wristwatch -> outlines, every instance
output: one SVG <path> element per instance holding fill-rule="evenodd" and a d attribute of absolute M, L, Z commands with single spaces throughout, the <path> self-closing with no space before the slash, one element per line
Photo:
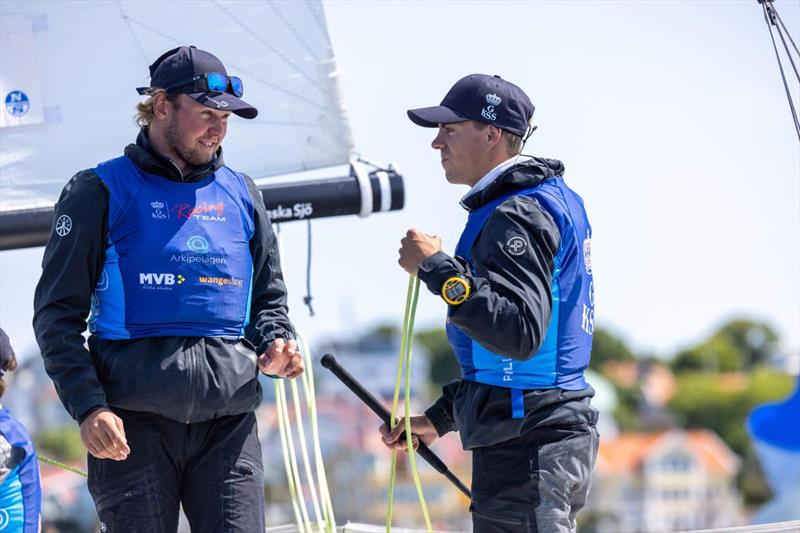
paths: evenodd
<path fill-rule="evenodd" d="M 459 276 L 454 276 L 447 279 L 442 286 L 441 291 L 441 295 L 448 304 L 456 306 L 465 302 L 471 294 L 471 288 L 468 280 Z"/>

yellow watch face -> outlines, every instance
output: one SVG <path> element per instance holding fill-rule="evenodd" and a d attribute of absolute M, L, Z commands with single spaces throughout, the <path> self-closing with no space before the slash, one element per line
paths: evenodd
<path fill-rule="evenodd" d="M 460 305 L 470 296 L 470 287 L 468 282 L 464 278 L 458 277 L 451 277 L 445 281 L 442 287 L 441 294 L 444 300 L 451 305 Z"/>

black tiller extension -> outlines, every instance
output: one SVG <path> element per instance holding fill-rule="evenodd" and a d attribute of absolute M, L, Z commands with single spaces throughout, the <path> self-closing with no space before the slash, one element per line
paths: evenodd
<path fill-rule="evenodd" d="M 345 369 L 338 363 L 332 354 L 325 354 L 321 360 L 322 366 L 328 369 L 354 393 L 385 423 L 390 424 L 391 415 L 389 411 Z M 449 480 L 465 495 L 471 499 L 471 491 L 450 471 L 445 463 L 420 439 L 417 453 L 430 465 Z"/>

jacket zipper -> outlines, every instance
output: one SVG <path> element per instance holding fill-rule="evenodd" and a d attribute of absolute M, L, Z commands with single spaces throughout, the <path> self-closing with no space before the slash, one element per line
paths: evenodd
<path fill-rule="evenodd" d="M 198 342 L 195 342 L 193 346 L 186 352 L 188 356 L 187 364 L 189 389 L 188 394 L 189 399 L 186 417 L 186 425 L 191 423 L 194 410 L 195 396 L 195 373 L 196 359 L 195 354 Z"/>

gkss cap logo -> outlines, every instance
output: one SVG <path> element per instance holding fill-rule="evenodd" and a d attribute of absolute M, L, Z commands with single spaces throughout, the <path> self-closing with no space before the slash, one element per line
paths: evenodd
<path fill-rule="evenodd" d="M 512 236 L 506 243 L 505 248 L 508 253 L 513 256 L 518 256 L 522 255 L 526 252 L 528 248 L 528 244 L 522 237 L 518 236 Z"/>
<path fill-rule="evenodd" d="M 495 107 L 501 103 L 502 99 L 498 95 L 494 94 L 487 94 L 485 97 L 486 102 L 488 105 L 481 110 L 481 116 L 486 119 L 492 121 L 496 120 L 497 116 L 495 111 Z"/>
<path fill-rule="evenodd" d="M 70 233 L 72 226 L 72 222 L 71 218 L 67 215 L 61 215 L 57 220 L 55 226 L 55 232 L 61 237 L 63 237 Z"/>

